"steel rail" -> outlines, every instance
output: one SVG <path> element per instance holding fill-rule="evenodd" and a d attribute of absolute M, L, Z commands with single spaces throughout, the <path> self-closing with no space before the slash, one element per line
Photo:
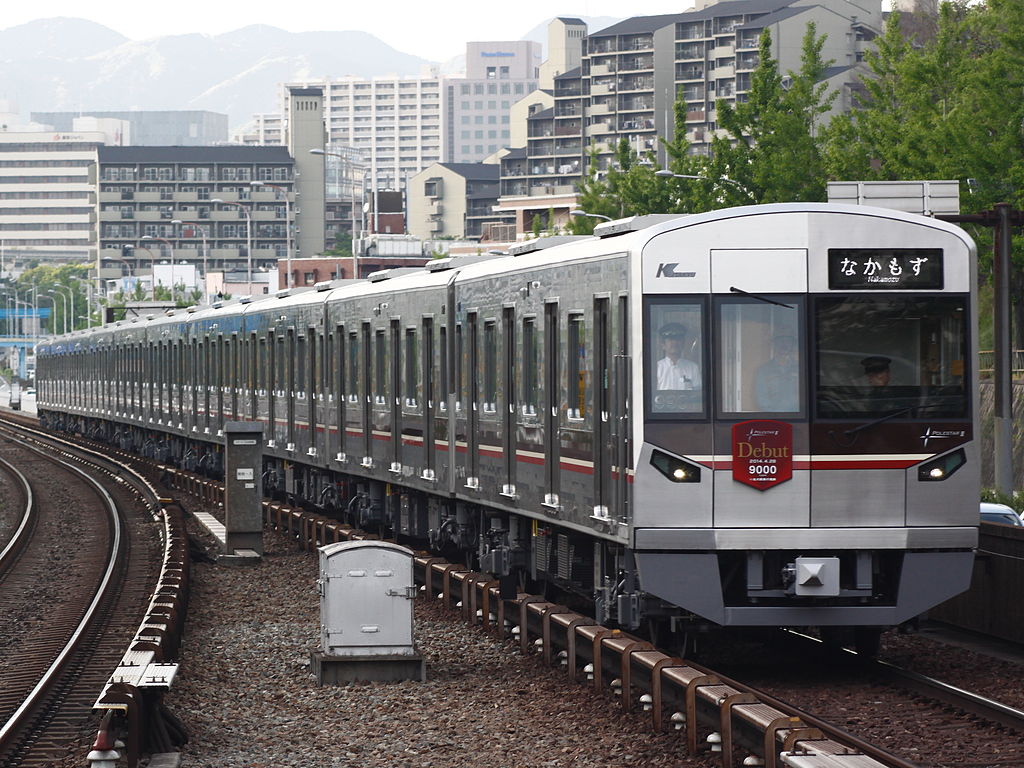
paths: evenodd
<path fill-rule="evenodd" d="M 50 688 L 71 655 L 78 647 L 85 633 L 96 619 L 100 605 L 109 589 L 121 555 L 122 526 L 116 503 L 99 482 L 71 463 L 47 454 L 40 448 L 13 437 L 9 437 L 19 444 L 81 476 L 89 485 L 93 486 L 105 504 L 111 519 L 112 541 L 103 575 L 84 614 L 69 639 L 22 703 L 0 729 L 0 752 L 8 747 L 27 716 Z"/>
<path fill-rule="evenodd" d="M 13 534 L 7 544 L 0 553 L 0 575 L 4 572 L 13 560 L 16 554 L 27 540 L 30 533 L 29 526 L 33 519 L 34 496 L 32 487 L 25 475 L 15 466 L 6 460 L 0 457 L 0 464 L 20 482 L 26 501 L 24 510 L 17 529 Z"/>

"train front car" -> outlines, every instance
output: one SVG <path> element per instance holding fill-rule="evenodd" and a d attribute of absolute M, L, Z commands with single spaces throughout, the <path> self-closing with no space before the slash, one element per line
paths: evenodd
<path fill-rule="evenodd" d="M 634 324 L 634 412 L 633 545 L 643 591 L 723 626 L 858 627 L 869 640 L 879 629 L 904 622 L 969 587 L 976 540 L 979 475 L 976 418 L 975 245 L 960 228 L 922 217 L 867 207 L 785 204 L 714 212 L 666 225 L 645 244 L 640 261 L 642 323 Z"/>

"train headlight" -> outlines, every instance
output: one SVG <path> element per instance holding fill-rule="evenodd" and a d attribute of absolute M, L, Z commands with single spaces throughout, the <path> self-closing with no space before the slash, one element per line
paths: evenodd
<path fill-rule="evenodd" d="M 654 450 L 650 461 L 651 465 L 672 482 L 681 483 L 696 483 L 701 481 L 701 466 L 687 462 L 658 450 Z"/>
<path fill-rule="evenodd" d="M 966 457 L 963 449 L 958 449 L 950 453 L 927 462 L 918 467 L 918 480 L 928 482 L 944 481 L 966 463 Z"/>

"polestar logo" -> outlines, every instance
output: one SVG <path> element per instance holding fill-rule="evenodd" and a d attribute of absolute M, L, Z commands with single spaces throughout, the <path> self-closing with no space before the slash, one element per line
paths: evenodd
<path fill-rule="evenodd" d="M 678 265 L 678 263 L 660 263 L 655 277 L 682 278 L 690 278 L 695 277 L 696 272 L 676 272 L 675 269 Z"/>
<path fill-rule="evenodd" d="M 921 438 L 923 442 L 923 446 L 926 448 L 930 440 L 944 439 L 954 437 L 964 437 L 965 433 L 963 430 L 936 430 L 930 427 L 925 430 Z"/>

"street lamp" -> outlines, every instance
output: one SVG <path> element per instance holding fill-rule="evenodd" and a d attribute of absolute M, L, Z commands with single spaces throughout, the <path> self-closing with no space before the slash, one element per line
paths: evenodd
<path fill-rule="evenodd" d="M 254 188 L 265 187 L 269 187 L 279 191 L 283 194 L 284 198 L 286 213 L 286 281 L 285 288 L 289 290 L 292 286 L 292 271 L 291 267 L 292 253 L 290 201 L 288 195 L 289 190 L 282 186 L 261 181 L 251 181 L 250 186 Z"/>
<path fill-rule="evenodd" d="M 252 242 L 251 215 L 247 207 L 240 203 L 231 201 L 226 201 L 216 197 L 209 202 L 215 203 L 231 205 L 238 207 L 244 213 L 247 223 L 247 282 L 249 295 L 252 293 Z"/>
<path fill-rule="evenodd" d="M 63 318 L 64 333 L 68 333 L 68 320 L 67 303 L 65 295 L 61 292 L 53 289 L 50 289 L 45 292 L 54 296 L 59 296 L 62 302 Z"/>
<path fill-rule="evenodd" d="M 86 327 L 91 328 L 92 324 L 91 320 L 92 302 L 92 283 L 86 278 L 78 277 L 72 275 L 71 279 L 76 281 L 85 285 L 86 309 Z M 69 290 L 74 294 L 74 289 L 69 286 Z"/>
<path fill-rule="evenodd" d="M 170 261 L 171 301 L 174 302 L 174 291 L 175 287 L 174 272 L 174 252 L 172 243 L 164 237 L 149 235 L 145 235 L 140 239 L 145 240 L 157 240 L 167 245 L 170 255 Z M 155 290 L 155 271 L 154 273 L 154 292 Z"/>
<path fill-rule="evenodd" d="M 173 220 L 171 225 L 188 225 L 199 231 L 202 241 L 202 247 L 203 253 L 202 257 L 203 269 L 203 304 L 207 303 L 208 299 L 207 284 L 207 276 L 208 272 L 207 267 L 208 252 L 207 235 L 205 227 L 195 222 L 178 220 Z"/>
<path fill-rule="evenodd" d="M 594 218 L 606 221 L 614 221 L 611 217 L 605 215 L 586 212 L 582 210 L 569 210 L 569 215 L 573 216 Z"/>

